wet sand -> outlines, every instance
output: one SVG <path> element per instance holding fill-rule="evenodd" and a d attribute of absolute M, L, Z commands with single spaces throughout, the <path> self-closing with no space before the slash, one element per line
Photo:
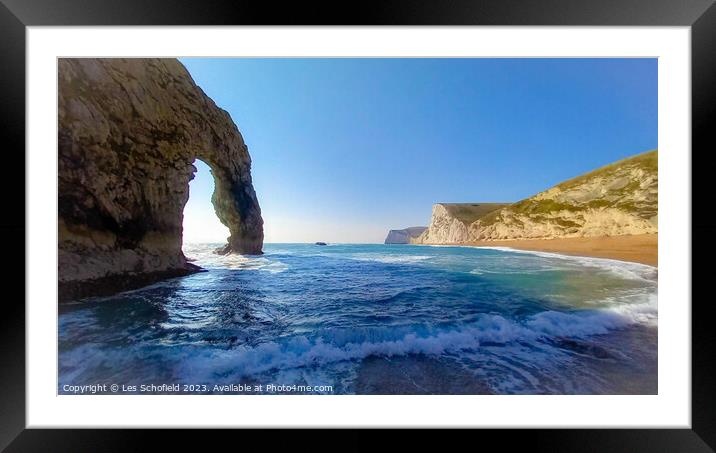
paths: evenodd
<path fill-rule="evenodd" d="M 658 234 L 644 234 L 638 235 L 605 237 L 542 239 L 483 241 L 458 244 L 462 245 L 497 247 L 507 247 L 524 250 L 550 252 L 571 255 L 614 259 L 657 266 L 658 262 Z"/>

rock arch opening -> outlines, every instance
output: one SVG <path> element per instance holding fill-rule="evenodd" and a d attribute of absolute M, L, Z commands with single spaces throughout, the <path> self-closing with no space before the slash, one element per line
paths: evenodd
<path fill-rule="evenodd" d="M 221 254 L 234 253 L 255 255 L 262 254 L 263 238 L 263 221 L 257 198 L 252 183 L 250 172 L 251 162 L 247 148 L 240 134 L 235 130 L 240 142 L 235 143 L 212 140 L 211 146 L 206 147 L 207 151 L 199 153 L 195 156 L 194 162 L 199 161 L 204 163 L 210 168 L 214 186 L 211 198 L 211 202 L 216 216 L 221 223 L 228 228 L 229 234 L 226 245 L 215 251 Z"/>
<path fill-rule="evenodd" d="M 197 158 L 192 164 L 196 169 L 189 183 L 188 200 L 184 207 L 182 226 L 182 242 L 185 247 L 189 244 L 219 244 L 223 246 L 230 240 L 230 229 L 219 220 L 212 202 L 212 197 L 215 190 L 215 182 L 213 173 L 210 166 L 202 160 Z"/>

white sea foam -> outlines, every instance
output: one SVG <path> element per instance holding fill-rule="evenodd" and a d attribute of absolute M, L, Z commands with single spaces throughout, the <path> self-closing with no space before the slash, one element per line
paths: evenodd
<path fill-rule="evenodd" d="M 612 305 L 609 310 L 629 319 L 635 323 L 643 324 L 656 327 L 658 323 L 658 314 L 657 295 L 652 293 L 647 295 L 648 300 L 643 302 L 627 304 L 626 303 L 616 304 Z"/>
<path fill-rule="evenodd" d="M 254 347 L 243 346 L 230 350 L 216 351 L 192 361 L 192 371 L 242 376 L 255 375 L 273 370 L 317 366 L 338 362 L 357 360 L 372 356 L 382 356 L 389 357 L 416 354 L 439 356 L 467 351 L 478 351 L 482 344 L 535 343 L 542 339 L 581 338 L 602 334 L 645 321 L 639 312 L 606 309 L 569 312 L 545 311 L 529 317 L 521 322 L 512 321 L 498 315 L 484 315 L 475 322 L 458 328 L 435 329 L 426 333 L 386 328 L 375 330 L 355 329 L 336 332 L 324 331 L 315 340 L 300 335 L 285 342 L 267 342 Z"/>
<path fill-rule="evenodd" d="M 370 253 L 356 253 L 351 255 L 353 259 L 364 261 L 371 261 L 389 264 L 406 264 L 422 262 L 431 258 L 431 256 L 421 255 L 386 254 Z"/>
<path fill-rule="evenodd" d="M 486 266 L 482 266 L 471 270 L 469 273 L 476 275 L 493 274 L 518 275 L 519 274 L 537 274 L 543 272 L 566 270 L 562 267 L 548 266 L 529 268 L 516 268 L 512 269 L 503 267 L 504 268 L 490 268 Z"/>
<path fill-rule="evenodd" d="M 538 256 L 554 260 L 560 260 L 584 266 L 597 268 L 608 271 L 616 275 L 625 279 L 635 279 L 647 281 L 656 281 L 658 274 L 658 268 L 650 265 L 604 258 L 577 256 L 546 252 L 515 249 L 508 247 L 495 246 L 475 247 L 470 246 L 468 247 L 501 251 L 505 252 Z"/>
<path fill-rule="evenodd" d="M 183 249 L 186 256 L 193 260 L 194 264 L 207 268 L 220 268 L 233 269 L 256 270 L 264 271 L 272 273 L 279 273 L 289 269 L 286 264 L 273 258 L 264 256 L 253 256 L 234 254 L 219 255 L 213 251 L 220 245 L 216 244 L 186 244 Z"/>

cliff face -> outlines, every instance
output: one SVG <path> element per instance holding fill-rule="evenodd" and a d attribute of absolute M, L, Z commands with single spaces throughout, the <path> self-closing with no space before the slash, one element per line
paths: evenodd
<path fill-rule="evenodd" d="M 390 230 L 385 240 L 384 244 L 409 244 L 411 239 L 417 238 L 421 234 L 428 228 L 426 227 L 410 227 L 405 229 L 397 230 Z"/>
<path fill-rule="evenodd" d="M 651 151 L 612 164 L 564 182 L 548 190 L 499 210 L 471 224 L 469 231 L 470 240 L 575 237 L 614 236 L 658 233 L 658 151 Z"/>
<path fill-rule="evenodd" d="M 472 218 L 464 213 L 467 207 L 480 205 L 457 204 L 434 204 L 430 227 L 413 243 L 459 243 L 486 240 L 533 239 L 544 239 L 564 237 L 587 237 L 658 233 L 658 151 L 652 151 L 620 161 L 567 181 L 534 196 L 512 204 L 499 206 L 491 211 L 475 213 Z"/>
<path fill-rule="evenodd" d="M 188 198 L 188 184 L 197 169 L 192 164 L 197 157 L 209 165 L 216 182 L 212 199 L 218 219 L 231 230 L 228 242 L 222 252 L 261 254 L 263 238 L 263 222 L 250 174 L 251 160 L 241 135 L 227 112 L 217 107 L 193 81 L 187 70 L 176 59 L 59 59 L 59 139 L 58 153 L 59 277 L 61 298 L 103 292 L 102 287 L 122 289 L 159 278 L 193 271 L 181 252 L 183 208 Z"/>
<path fill-rule="evenodd" d="M 469 226 L 477 220 L 490 213 L 507 206 L 507 203 L 441 203 L 433 205 L 430 226 L 420 236 L 411 240 L 411 243 L 424 244 L 456 243 L 469 241 Z"/>

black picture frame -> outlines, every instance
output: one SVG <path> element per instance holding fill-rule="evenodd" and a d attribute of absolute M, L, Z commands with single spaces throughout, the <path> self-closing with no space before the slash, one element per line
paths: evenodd
<path fill-rule="evenodd" d="M 34 239 L 26 236 L 25 199 L 18 196 L 25 183 L 25 140 L 25 33 L 28 26 L 139 25 L 418 25 L 683 26 L 691 27 L 692 85 L 692 207 L 707 206 L 714 191 L 708 186 L 706 156 L 716 148 L 711 119 L 716 117 L 716 11 L 713 0 L 604 0 L 599 2 L 580 0 L 453 0 L 449 2 L 398 0 L 353 3 L 331 2 L 289 2 L 279 5 L 266 1 L 222 0 L 207 1 L 177 0 L 0 0 L 0 46 L 3 64 L 0 70 L 0 94 L 1 130 L 5 171 L 0 181 L 0 193 L 5 209 L 0 218 L 0 230 L 6 252 L 2 265 L 2 278 L 6 292 L 0 317 L 0 349 L 3 353 L 0 368 L 0 447 L 12 451 L 143 451 L 149 437 L 163 434 L 158 430 L 55 430 L 25 429 L 25 309 L 21 301 L 25 295 L 25 244 Z M 471 438 L 486 446 L 497 440 L 503 447 L 520 444 L 539 451 L 650 451 L 703 452 L 716 450 L 715 332 L 709 312 L 712 297 L 697 297 L 711 271 L 706 258 L 716 251 L 707 238 L 716 236 L 716 221 L 697 209 L 692 210 L 692 254 L 692 429 L 639 429 L 517 430 L 509 433 L 499 430 L 483 430 Z M 174 431 L 162 440 L 187 447 L 196 442 L 204 448 L 221 440 L 219 435 Z M 343 449 L 373 448 L 365 430 L 341 434 Z M 289 433 L 295 444 L 314 449 L 320 445 L 314 434 Z M 410 432 L 411 440 L 423 442 L 425 432 Z M 441 443 L 444 450 L 463 439 L 451 436 L 452 441 Z M 246 439 L 246 432 L 234 438 Z"/>

